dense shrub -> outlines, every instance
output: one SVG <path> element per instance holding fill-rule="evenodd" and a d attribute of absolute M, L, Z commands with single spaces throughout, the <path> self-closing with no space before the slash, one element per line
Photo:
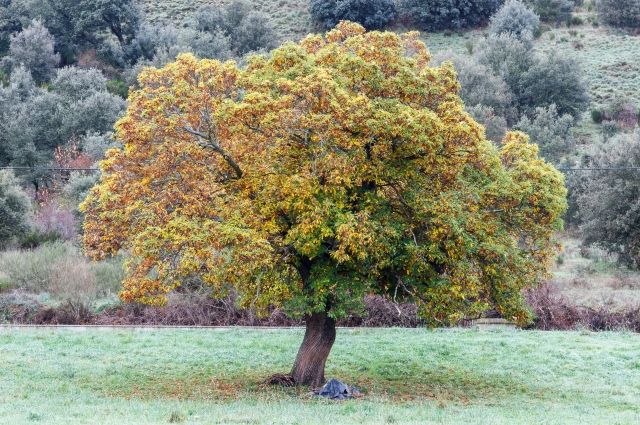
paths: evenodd
<path fill-rule="evenodd" d="M 126 83 L 133 85 L 140 69 L 145 66 L 162 66 L 174 60 L 179 53 L 190 52 L 201 58 L 213 58 L 223 60 L 241 56 L 251 52 L 271 49 L 277 44 L 278 38 L 269 17 L 263 13 L 253 10 L 248 2 L 240 0 L 236 0 L 224 6 L 205 5 L 198 9 L 185 27 L 176 27 L 171 25 L 142 23 L 135 38 L 123 53 L 123 61 L 132 66 L 125 77 Z"/>
<path fill-rule="evenodd" d="M 490 33 L 495 35 L 506 34 L 512 35 L 518 38 L 525 36 L 530 37 L 538 32 L 540 23 L 539 18 L 536 14 L 523 3 L 517 0 L 507 0 L 497 13 L 491 17 L 489 29 Z"/>
<path fill-rule="evenodd" d="M 23 291 L 9 291 L 11 292 L 4 293 L 0 292 L 0 323 L 29 323 L 33 322 L 39 311 L 43 310 L 43 307 L 34 294 L 30 294 Z"/>
<path fill-rule="evenodd" d="M 95 160 L 99 160 L 103 158 L 106 151 L 111 148 L 115 147 L 117 145 L 113 138 L 113 134 L 109 132 L 105 133 L 94 133 L 86 133 L 80 140 L 79 143 L 83 153 L 88 155 Z"/>
<path fill-rule="evenodd" d="M 22 17 L 26 15 L 26 6 L 22 1 L 6 0 L 2 0 L 0 3 L 0 57 L 4 56 L 8 51 L 10 42 L 10 36 L 22 30 Z"/>
<path fill-rule="evenodd" d="M 617 96 L 609 102 L 606 107 L 604 113 L 604 118 L 607 120 L 614 121 L 624 128 L 632 128 L 636 126 L 638 122 L 638 108 L 634 101 L 625 96 Z"/>
<path fill-rule="evenodd" d="M 252 51 L 268 50 L 276 46 L 278 37 L 274 29 L 270 18 L 265 14 L 255 10 L 246 0 L 235 0 L 224 6 L 204 5 L 194 15 L 194 22 L 191 26 L 198 32 L 193 39 L 208 39 L 201 34 L 208 34 L 211 43 L 218 47 L 194 47 L 193 52 L 203 57 L 221 57 L 225 52 L 225 42 L 228 50 L 230 49 L 234 54 L 240 56 Z"/>
<path fill-rule="evenodd" d="M 403 6 L 403 15 L 422 29 L 429 31 L 439 31 L 447 29 L 458 29 L 479 26 L 486 24 L 491 16 L 499 9 L 504 0 L 404 0 L 402 4 Z"/>
<path fill-rule="evenodd" d="M 502 116 L 497 114 L 492 107 L 479 104 L 478 105 L 467 107 L 466 110 L 474 119 L 485 127 L 485 134 L 488 140 L 495 142 L 497 144 L 502 141 L 508 129 L 507 120 Z"/>
<path fill-rule="evenodd" d="M 619 128 L 615 121 L 611 120 L 604 120 L 601 124 L 601 129 L 602 140 L 606 143 L 619 132 Z"/>
<path fill-rule="evenodd" d="M 533 64 L 522 76 L 520 85 L 515 92 L 521 109 L 525 112 L 533 112 L 536 107 L 555 104 L 560 115 L 569 114 L 578 119 L 587 108 L 589 103 L 588 89 L 583 76 L 581 67 L 574 59 L 553 54 L 537 57 Z"/>
<path fill-rule="evenodd" d="M 491 69 L 494 74 L 500 76 L 507 84 L 514 97 L 514 102 L 521 114 L 533 114 L 536 107 L 544 107 L 555 104 L 560 115 L 569 114 L 576 118 L 580 116 L 586 108 L 589 102 L 586 85 L 583 79 L 581 68 L 575 60 L 554 55 L 543 55 L 534 53 L 531 40 L 526 37 L 520 39 L 510 34 L 490 35 L 476 47 L 476 56 L 479 62 Z"/>
<path fill-rule="evenodd" d="M 591 112 L 591 117 L 593 122 L 597 124 L 599 124 L 603 122 L 605 116 L 604 112 L 600 109 L 593 109 Z"/>
<path fill-rule="evenodd" d="M 45 26 L 39 21 L 33 20 L 29 26 L 20 32 L 12 36 L 10 40 L 9 54 L 4 61 L 10 67 L 22 66 L 28 70 L 36 82 L 40 83 L 48 81 L 53 75 L 55 67 L 60 63 L 60 56 L 54 52 L 54 40 Z"/>
<path fill-rule="evenodd" d="M 580 16 L 572 15 L 567 22 L 568 27 L 569 26 L 580 26 L 584 24 L 584 21 Z M 593 26 L 597 28 L 598 24 L 594 17 L 590 17 L 592 18 L 588 19 L 589 22 L 593 22 Z"/>
<path fill-rule="evenodd" d="M 127 99 L 129 90 L 129 88 L 125 82 L 120 79 L 112 79 L 107 82 L 107 90 L 111 93 L 119 96 L 124 99 Z"/>
<path fill-rule="evenodd" d="M 161 67 L 174 60 L 181 53 L 190 52 L 202 58 L 213 58 L 221 60 L 228 60 L 237 55 L 232 49 L 230 36 L 223 30 L 216 27 L 212 32 L 196 30 L 197 22 L 193 22 L 193 27 L 178 28 L 171 25 L 143 24 L 137 34 L 135 39 L 125 53 L 125 62 L 130 66 L 123 71 L 123 80 L 127 86 L 135 86 L 137 82 L 137 75 L 146 66 Z"/>
<path fill-rule="evenodd" d="M 276 34 L 271 25 L 270 18 L 265 14 L 257 11 L 253 11 L 245 15 L 234 30 L 226 36 L 229 37 L 232 49 L 236 54 L 240 55 L 261 50 L 266 50 L 275 47 Z M 223 39 L 223 37 L 216 37 L 217 41 Z"/>
<path fill-rule="evenodd" d="M 498 35 L 492 35 L 483 40 L 475 47 L 475 55 L 478 61 L 489 68 L 494 75 L 501 75 L 510 87 L 516 85 L 519 77 L 534 64 L 535 60 L 534 54 L 532 50 L 532 39 L 527 37 L 519 38 L 509 34 L 500 34 Z"/>
<path fill-rule="evenodd" d="M 98 296 L 99 291 L 96 276 L 90 263 L 74 256 L 65 256 L 53 264 L 51 268 L 51 272 L 50 281 L 47 289 L 50 293 L 64 301 L 66 309 L 75 320 L 78 321 L 87 316 L 91 310 L 91 306 L 93 302 Z"/>
<path fill-rule="evenodd" d="M 310 13 L 315 20 L 323 25 L 325 29 L 331 29 L 342 20 L 347 20 L 360 23 L 368 29 L 380 29 L 385 27 L 394 21 L 397 17 L 397 13 L 395 4 L 395 0 L 310 0 Z"/>
<path fill-rule="evenodd" d="M 310 0 L 309 5 L 309 11 L 311 16 L 314 20 L 322 25 L 324 29 L 330 29 L 334 27 L 338 21 L 336 21 L 335 11 L 337 3 L 337 0 Z"/>
<path fill-rule="evenodd" d="M 574 145 L 572 133 L 572 128 L 574 124 L 574 120 L 572 116 L 568 114 L 560 115 L 557 110 L 555 103 L 547 107 L 540 107 L 536 108 L 531 119 L 525 115 L 517 124 L 515 128 L 524 132 L 530 136 L 532 142 L 538 144 L 542 156 L 549 161 L 557 164 L 563 155 L 569 152 Z"/>
<path fill-rule="evenodd" d="M 531 5 L 534 11 L 543 22 L 559 24 L 569 22 L 571 18 L 571 14 L 574 6 L 573 2 L 569 0 L 529 0 L 527 3 Z"/>
<path fill-rule="evenodd" d="M 56 232 L 49 232 L 43 233 L 38 230 L 34 228 L 32 228 L 21 236 L 19 240 L 18 247 L 21 249 L 33 249 L 45 244 L 57 242 L 62 240 L 61 236 Z"/>
<path fill-rule="evenodd" d="M 485 116 L 491 110 L 490 114 L 502 118 L 511 126 L 517 119 L 517 112 L 514 106 L 513 96 L 508 85 L 499 75 L 494 75 L 493 71 L 481 63 L 474 57 L 458 55 L 448 52 L 434 56 L 435 64 L 450 60 L 455 67 L 461 87 L 460 95 L 467 108 L 481 106 L 485 107 L 482 113 L 478 113 L 478 117 Z"/>
<path fill-rule="evenodd" d="M 228 26 L 228 21 L 227 10 L 212 4 L 207 4 L 200 7 L 194 15 L 193 17 L 195 30 L 212 33 L 221 30 L 227 32 L 231 30 Z M 241 13 L 244 14 L 248 13 L 248 10 L 245 11 L 244 3 L 240 3 Z"/>
<path fill-rule="evenodd" d="M 5 149 L 4 156 L 0 154 L 0 165 L 37 166 L 52 160 L 56 148 L 65 144 L 75 138 L 81 139 L 87 135 L 108 133 L 112 129 L 113 124 L 125 108 L 125 100 L 108 92 L 105 77 L 97 70 L 88 70 L 71 67 L 67 67 L 58 70 L 48 89 L 37 87 L 27 71 L 20 67 L 12 72 L 9 86 L 0 88 L 0 145 Z M 38 175 L 30 175 L 29 179 L 38 180 Z"/>
<path fill-rule="evenodd" d="M 7 170 L 0 170 L 0 249 L 4 248 L 16 240 L 28 230 L 28 221 L 31 208 L 31 202 L 28 195 L 23 191 L 13 173 Z"/>
<path fill-rule="evenodd" d="M 492 35 L 480 42 L 476 47 L 475 52 L 475 56 L 478 62 L 488 68 L 493 75 L 498 77 L 506 84 L 513 99 L 513 104 L 518 111 L 518 115 L 522 113 L 524 106 L 521 92 L 525 89 L 522 82 L 523 76 L 528 70 L 534 66 L 536 59 L 533 53 L 531 41 L 529 38 L 518 38 L 510 34 L 501 34 L 499 35 Z"/>
<path fill-rule="evenodd" d="M 637 170 L 621 168 L 623 167 L 640 167 L 640 131 L 633 134 L 620 134 L 605 144 L 595 147 L 590 154 L 590 167 L 606 169 L 592 172 L 578 195 L 579 210 L 582 221 L 581 227 L 586 245 L 596 244 L 617 255 L 620 262 L 631 267 L 638 268 L 640 264 L 640 181 Z"/>
<path fill-rule="evenodd" d="M 255 8 L 249 0 L 230 0 L 227 4 L 223 9 L 226 22 L 226 28 L 229 33 L 235 28 L 239 27 L 246 16 L 250 14 Z"/>
<path fill-rule="evenodd" d="M 99 177 L 97 173 L 85 173 L 74 172 L 71 175 L 66 185 L 64 186 L 63 191 L 65 198 L 71 201 L 75 205 L 77 205 L 85 199 L 89 191 L 97 182 Z"/>
<path fill-rule="evenodd" d="M 185 37 L 185 33 L 179 29 L 171 25 L 156 25 L 147 23 L 143 23 L 139 29 L 135 38 L 125 52 L 127 63 L 133 65 L 140 62 L 157 62 L 156 58 L 166 52 L 171 52 L 171 49 L 176 49 L 174 54 L 178 54 L 180 50 L 191 51 L 190 43 L 192 36 Z"/>
<path fill-rule="evenodd" d="M 597 9 L 599 20 L 609 26 L 628 28 L 636 28 L 640 27 L 640 0 L 597 0 Z"/>
<path fill-rule="evenodd" d="M 122 288 L 122 282 L 125 276 L 125 271 L 124 264 L 125 258 L 120 255 L 98 262 L 90 262 L 95 277 L 97 286 L 97 296 L 101 298 L 114 299 L 121 290 Z"/>
<path fill-rule="evenodd" d="M 35 249 L 25 250 L 15 250 L 0 252 L 0 269 L 3 273 L 5 284 L 10 288 L 36 294 L 47 293 L 55 302 L 69 302 L 77 307 L 79 302 L 86 305 L 93 303 L 96 299 L 105 297 L 113 299 L 115 294 L 119 291 L 123 273 L 123 258 L 115 257 L 107 261 L 94 263 L 85 258 L 77 247 L 68 242 L 55 242 L 43 244 Z"/>

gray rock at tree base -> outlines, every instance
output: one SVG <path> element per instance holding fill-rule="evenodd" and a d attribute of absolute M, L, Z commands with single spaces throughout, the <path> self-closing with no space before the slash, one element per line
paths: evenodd
<path fill-rule="evenodd" d="M 349 386 L 340 381 L 335 379 L 331 379 L 318 391 L 316 395 L 322 397 L 334 400 L 341 400 L 353 398 L 360 395 L 359 389 Z"/>

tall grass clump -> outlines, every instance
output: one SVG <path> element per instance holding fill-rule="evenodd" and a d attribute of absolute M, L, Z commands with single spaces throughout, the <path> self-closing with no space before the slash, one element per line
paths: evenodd
<path fill-rule="evenodd" d="M 119 290 L 120 283 L 122 279 L 122 259 L 116 258 L 98 263 L 92 263 L 84 257 L 78 247 L 69 242 L 58 241 L 51 243 L 45 243 L 33 249 L 23 250 L 11 250 L 0 253 L 0 269 L 3 275 L 2 279 L 5 289 L 21 290 L 37 294 L 46 293 L 55 301 L 89 305 L 99 298 L 113 297 Z"/>
<path fill-rule="evenodd" d="M 0 253 L 0 269 L 6 277 L 6 281 L 9 286 L 14 289 L 20 289 L 34 293 L 47 292 L 50 286 L 53 268 L 57 262 L 66 257 L 75 255 L 77 250 L 70 243 L 56 242 L 44 244 L 35 249 L 27 250 L 11 250 Z"/>

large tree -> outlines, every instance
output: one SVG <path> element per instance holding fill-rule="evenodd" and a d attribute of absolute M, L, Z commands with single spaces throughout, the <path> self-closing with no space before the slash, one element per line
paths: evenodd
<path fill-rule="evenodd" d="M 10 43 L 9 54 L 3 61 L 12 68 L 19 66 L 25 67 L 31 74 L 34 80 L 38 83 L 48 82 L 53 75 L 60 61 L 60 56 L 54 52 L 54 39 L 40 21 L 33 20 L 30 26 L 15 34 L 10 37 Z"/>
<path fill-rule="evenodd" d="M 640 268 L 640 180 L 638 170 L 633 168 L 640 166 L 640 130 L 630 134 L 621 134 L 606 143 L 596 146 L 590 151 L 587 166 L 596 169 L 587 176 L 574 177 L 574 195 L 577 199 L 578 209 L 578 217 L 581 221 L 581 229 L 583 233 L 585 245 L 596 244 L 617 255 L 620 263 L 636 269 Z"/>
<path fill-rule="evenodd" d="M 18 0 L 13 9 L 21 13 L 26 17 L 41 20 L 56 39 L 56 51 L 60 53 L 65 64 L 72 63 L 76 54 L 82 49 L 88 47 L 100 47 L 104 41 L 105 36 L 110 34 L 123 46 L 129 44 L 135 36 L 140 22 L 140 12 L 136 1 L 132 0 Z M 21 10 L 16 7 L 22 5 Z"/>
<path fill-rule="evenodd" d="M 431 325 L 447 324 L 494 307 L 511 320 L 526 321 L 529 315 L 520 292 L 543 276 L 556 247 L 551 234 L 560 227 L 566 204 L 562 174 L 537 157 L 537 149 L 523 133 L 508 133 L 500 150 L 485 139 L 484 130 L 463 109 L 454 69 L 449 65 L 429 67 L 429 54 L 416 33 L 367 32 L 357 24 L 344 22 L 324 36 L 314 35 L 274 50 L 269 57 L 252 57 L 244 70 L 231 61 L 201 60 L 187 54 L 161 69 L 147 69 L 140 75 L 140 88 L 130 95 L 128 113 L 115 127 L 124 148 L 111 150 L 102 164 L 103 176 L 81 207 L 86 214 L 84 242 L 89 254 L 98 259 L 125 249 L 131 257 L 121 297 L 128 302 L 164 303 L 167 294 L 186 280 L 201 279 L 220 295 L 234 287 L 242 305 L 262 312 L 275 304 L 306 320 L 306 332 L 290 375 L 297 384 L 316 386 L 324 382 L 324 366 L 335 338 L 335 319 L 361 310 L 363 295 L 377 292 L 398 299 L 414 299 Z"/>

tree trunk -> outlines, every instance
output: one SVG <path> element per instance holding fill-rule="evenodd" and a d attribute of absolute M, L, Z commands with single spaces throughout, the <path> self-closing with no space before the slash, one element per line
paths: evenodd
<path fill-rule="evenodd" d="M 293 379 L 297 385 L 304 385 L 312 387 L 319 387 L 324 384 L 325 380 L 324 374 L 325 364 L 330 352 L 336 336 L 335 320 L 329 317 L 323 312 L 306 316 L 305 320 L 306 324 L 306 329 L 304 338 L 297 355 L 291 374 Z"/>

